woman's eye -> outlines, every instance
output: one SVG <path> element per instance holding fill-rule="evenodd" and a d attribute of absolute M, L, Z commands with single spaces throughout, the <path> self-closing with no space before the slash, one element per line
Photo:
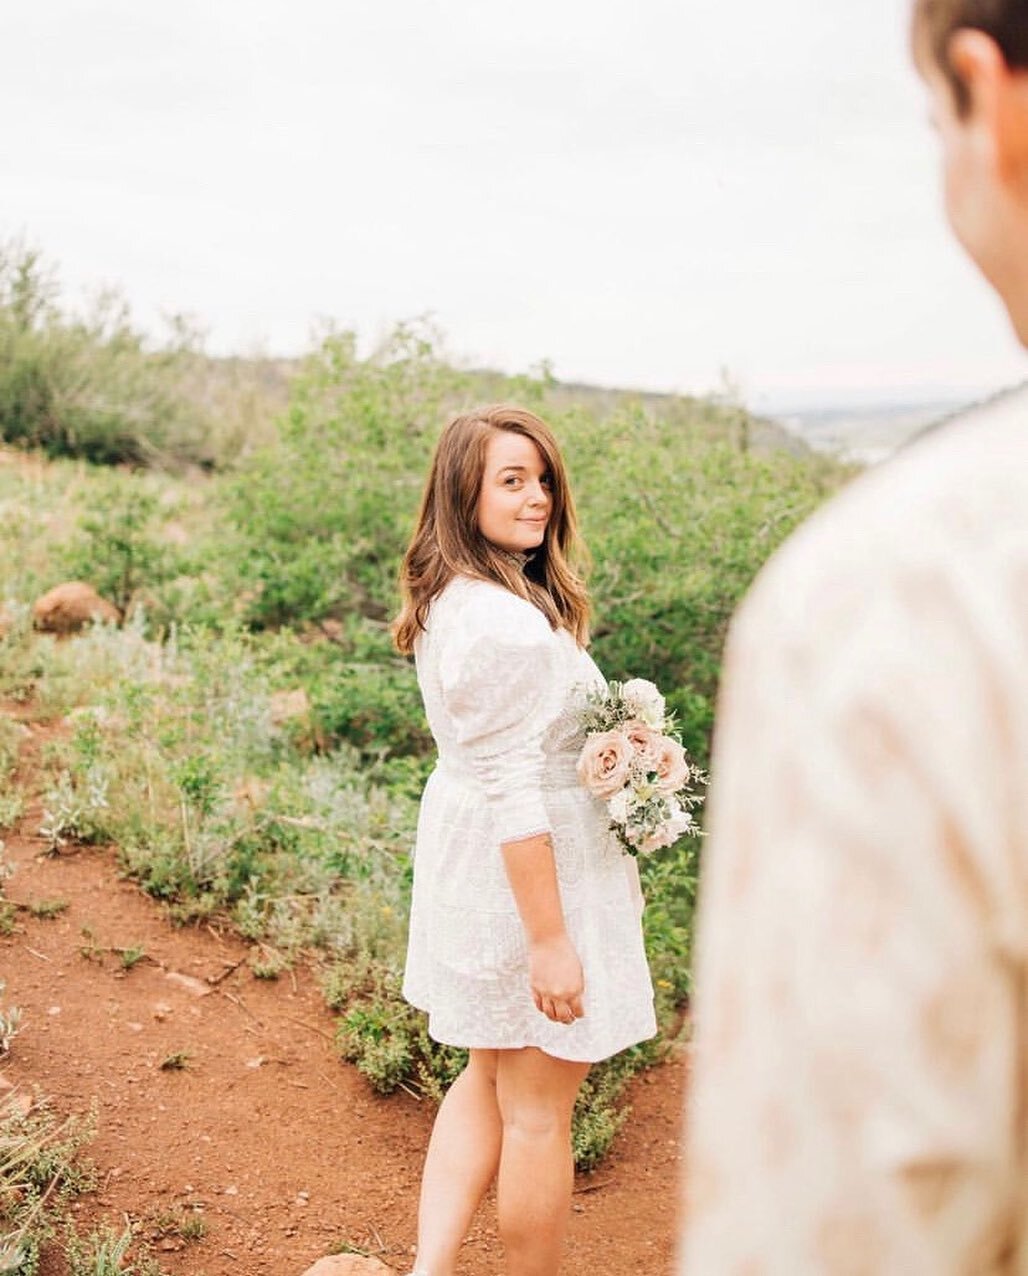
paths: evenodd
<path fill-rule="evenodd" d="M 540 480 L 542 485 L 547 488 L 553 488 L 553 480 L 551 475 L 545 473 Z"/>

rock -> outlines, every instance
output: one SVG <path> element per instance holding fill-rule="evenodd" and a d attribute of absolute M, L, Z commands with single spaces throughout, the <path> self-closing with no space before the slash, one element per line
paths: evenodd
<path fill-rule="evenodd" d="M 394 1269 L 387 1267 L 377 1259 L 355 1254 L 341 1254 L 321 1258 L 312 1266 L 304 1272 L 301 1276 L 396 1276 Z"/>
<path fill-rule="evenodd" d="M 118 623 L 120 615 L 116 608 L 100 596 L 91 585 L 80 581 L 71 581 L 57 586 L 37 600 L 32 608 L 35 627 L 42 631 L 56 633 L 69 633 L 78 631 L 95 621 Z"/>
<path fill-rule="evenodd" d="M 170 969 L 165 974 L 166 979 L 184 989 L 195 997 L 205 997 L 211 994 L 214 990 L 212 986 L 194 977 Z"/>

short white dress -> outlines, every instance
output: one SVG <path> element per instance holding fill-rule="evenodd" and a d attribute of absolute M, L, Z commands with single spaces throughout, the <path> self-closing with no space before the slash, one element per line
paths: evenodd
<path fill-rule="evenodd" d="M 579 783 L 574 769 L 583 740 L 579 715 L 589 689 L 604 684 L 599 669 L 566 630 L 554 631 L 538 608 L 496 584 L 458 576 L 435 599 L 415 651 L 419 684 L 439 757 L 423 795 L 414 854 L 413 898 L 403 992 L 408 1001 L 429 1014 L 429 1033 L 438 1042 L 472 1048 L 537 1047 L 554 1057 L 595 1063 L 656 1034 L 653 992 L 644 949 L 637 867 L 610 832 L 604 806 Z M 500 843 L 544 832 L 551 834 L 566 925 L 585 972 L 584 1017 L 569 1025 L 554 1023 L 536 1009 L 531 993 L 526 938 L 505 870 Z"/>

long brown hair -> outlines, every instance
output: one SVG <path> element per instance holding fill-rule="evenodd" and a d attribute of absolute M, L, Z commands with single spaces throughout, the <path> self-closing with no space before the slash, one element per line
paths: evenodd
<path fill-rule="evenodd" d="M 511 405 L 497 404 L 451 418 L 437 444 L 415 528 L 400 571 L 403 606 L 393 625 L 393 639 L 400 653 L 411 655 L 417 635 L 424 630 L 430 603 L 457 574 L 497 583 L 541 609 L 554 629 L 565 627 L 583 647 L 588 641 L 589 602 L 584 582 L 578 569 L 585 557 L 565 468 L 556 439 L 547 424 L 533 412 Z M 522 568 L 516 558 L 488 541 L 479 530 L 477 514 L 489 440 L 496 431 L 510 431 L 531 440 L 537 447 L 550 477 L 552 505 L 543 543 Z"/>

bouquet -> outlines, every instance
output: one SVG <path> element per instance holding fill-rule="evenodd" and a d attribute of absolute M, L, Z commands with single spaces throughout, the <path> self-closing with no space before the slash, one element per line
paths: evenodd
<path fill-rule="evenodd" d="M 605 802 L 611 827 L 626 852 L 647 855 L 675 843 L 682 835 L 696 835 L 699 830 L 692 813 L 702 799 L 691 790 L 692 783 L 702 783 L 705 777 L 691 765 L 676 733 L 673 716 L 667 714 L 664 698 L 653 683 L 639 678 L 623 683 L 613 681 L 603 690 L 590 693 L 583 718 L 586 739 L 577 764 L 578 777 L 589 791 Z"/>

